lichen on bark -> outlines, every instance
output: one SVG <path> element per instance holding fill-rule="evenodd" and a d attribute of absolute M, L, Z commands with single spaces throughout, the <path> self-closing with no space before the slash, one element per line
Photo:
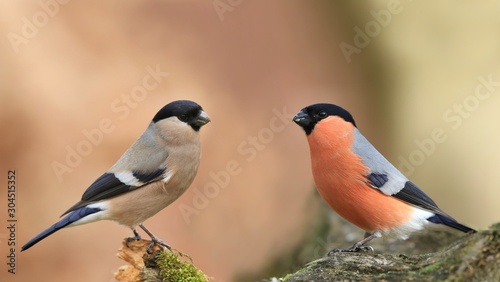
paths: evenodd
<path fill-rule="evenodd" d="M 308 263 L 305 267 L 292 274 L 286 276 L 283 280 L 288 282 L 309 281 L 335 281 L 340 280 L 387 281 L 500 281 L 500 222 L 486 230 L 482 230 L 475 234 L 468 234 L 432 253 L 415 255 L 368 253 L 336 253 Z"/>

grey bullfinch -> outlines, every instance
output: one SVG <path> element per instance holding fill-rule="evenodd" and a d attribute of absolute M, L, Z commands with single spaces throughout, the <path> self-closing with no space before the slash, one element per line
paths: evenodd
<path fill-rule="evenodd" d="M 145 131 L 118 160 L 111 168 L 93 182 L 83 194 L 81 200 L 64 212 L 62 219 L 33 238 L 22 247 L 22 251 L 27 250 L 38 242 L 62 228 L 84 224 L 101 220 L 111 220 L 130 228 L 135 235 L 127 240 L 141 239 L 135 228 L 139 226 L 152 238 L 148 250 L 155 244 L 162 245 L 170 249 L 170 247 L 150 232 L 143 224 L 145 220 L 154 215 L 180 197 L 191 184 L 197 172 L 201 155 L 199 129 L 210 121 L 209 117 L 197 103 L 186 100 L 180 100 L 169 103 L 157 112 Z"/>

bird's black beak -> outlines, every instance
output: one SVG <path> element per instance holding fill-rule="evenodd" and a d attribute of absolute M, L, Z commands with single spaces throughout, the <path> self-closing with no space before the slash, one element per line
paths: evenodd
<path fill-rule="evenodd" d="M 200 127 L 210 122 L 211 121 L 208 115 L 203 111 L 202 110 L 193 122 L 194 125 L 198 127 Z"/>
<path fill-rule="evenodd" d="M 293 121 L 297 124 L 302 127 L 307 127 L 311 122 L 310 118 L 308 114 L 302 111 L 301 111 L 295 115 L 293 119 Z"/>

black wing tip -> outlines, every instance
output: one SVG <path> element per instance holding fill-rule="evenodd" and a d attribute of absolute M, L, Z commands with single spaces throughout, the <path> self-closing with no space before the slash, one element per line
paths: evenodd
<path fill-rule="evenodd" d="M 114 197 L 119 195 L 122 193 L 130 190 L 131 186 L 124 183 L 116 177 L 115 173 L 105 172 L 89 186 L 82 196 L 81 200 L 66 211 L 63 215 L 84 206 L 97 201 Z"/>
<path fill-rule="evenodd" d="M 90 203 L 86 202 L 87 201 L 80 201 L 78 202 L 72 206 L 62 214 L 61 213 L 60 218 L 68 214 L 73 211 L 77 210 L 77 209 L 82 207 Z"/>
<path fill-rule="evenodd" d="M 392 195 L 392 196 L 409 204 L 425 210 L 431 211 L 437 214 L 442 214 L 440 215 L 447 216 L 428 195 L 419 188 L 415 184 L 410 181 L 407 181 L 402 189 L 396 193 Z"/>

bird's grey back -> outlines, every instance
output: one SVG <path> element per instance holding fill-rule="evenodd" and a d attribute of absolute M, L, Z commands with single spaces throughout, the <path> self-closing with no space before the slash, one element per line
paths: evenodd
<path fill-rule="evenodd" d="M 388 195 L 392 195 L 400 191 L 405 185 L 408 179 L 381 154 L 361 133 L 357 128 L 354 128 L 355 134 L 354 133 L 353 151 L 358 155 L 362 157 L 362 162 L 370 169 L 370 173 L 383 174 L 388 175 L 388 181 L 383 186 L 379 188 L 382 192 Z"/>

